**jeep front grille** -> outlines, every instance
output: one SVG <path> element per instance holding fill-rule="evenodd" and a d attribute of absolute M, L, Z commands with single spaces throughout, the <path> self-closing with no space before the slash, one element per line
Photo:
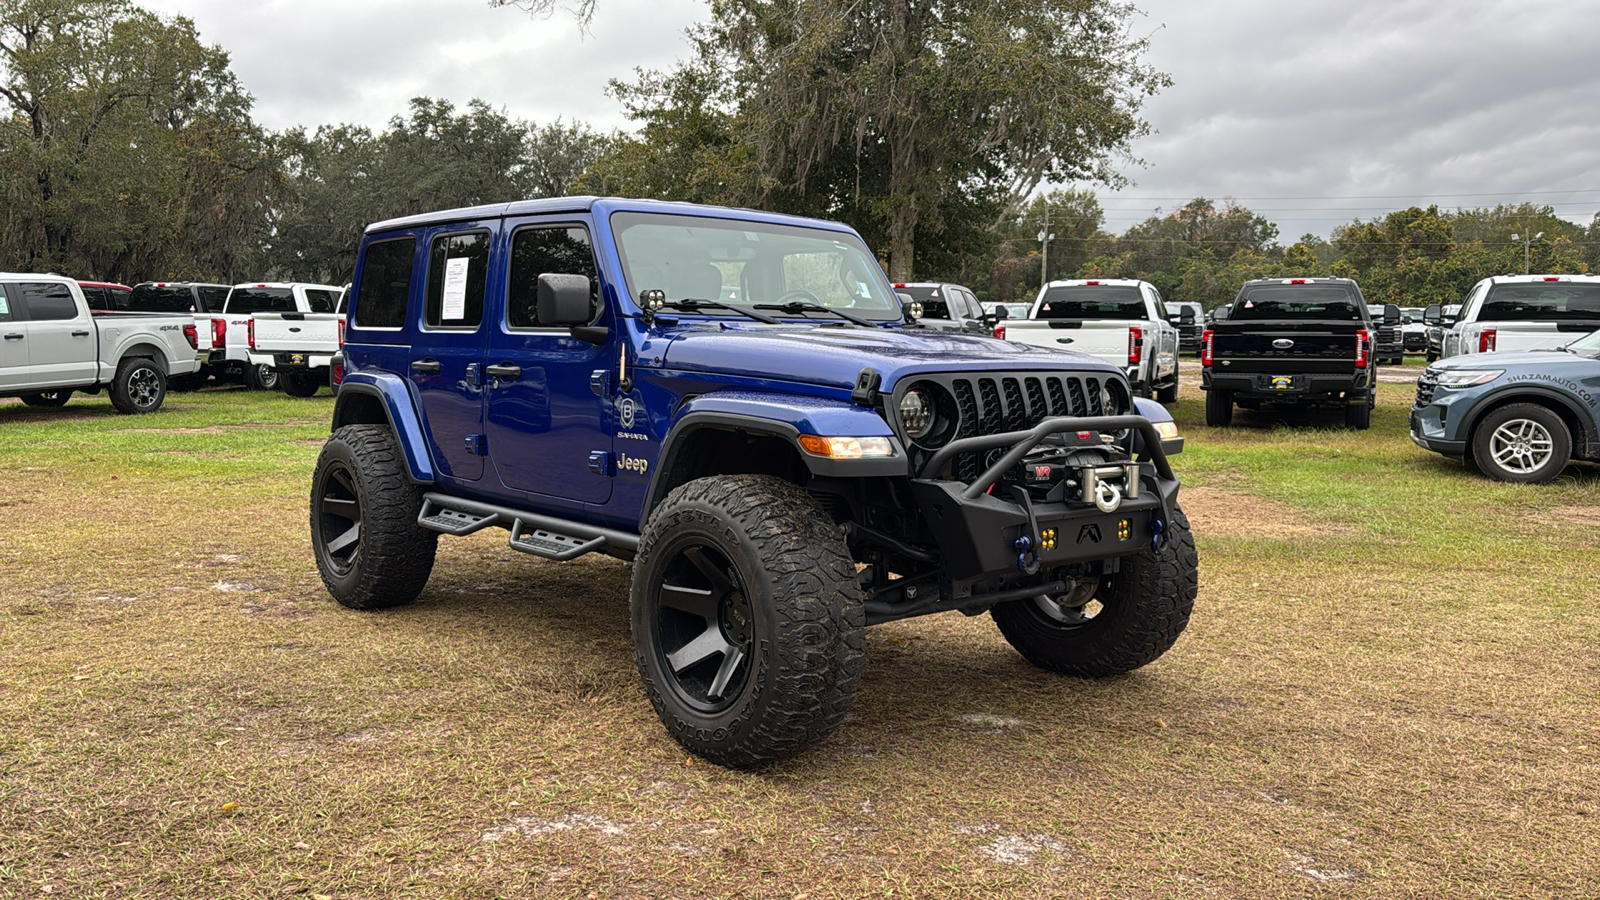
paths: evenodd
<path fill-rule="evenodd" d="M 1054 372 L 1020 372 L 1014 373 L 950 374 L 915 376 L 903 380 L 889 408 L 897 411 L 899 398 L 910 386 L 931 382 L 943 387 L 954 401 L 957 427 L 945 436 L 948 440 L 1030 429 L 1046 418 L 1064 416 L 1081 417 L 1124 414 L 1133 410 L 1131 396 L 1124 378 L 1112 373 L 1085 375 Z M 984 464 L 977 454 L 962 454 L 952 462 L 953 477 L 969 482 L 980 475 Z M 1101 398 L 1109 391 L 1109 407 Z"/>

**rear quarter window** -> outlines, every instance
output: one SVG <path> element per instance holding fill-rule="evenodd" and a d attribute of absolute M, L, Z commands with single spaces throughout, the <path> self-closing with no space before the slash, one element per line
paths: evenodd
<path fill-rule="evenodd" d="M 1351 290 L 1341 285 L 1270 285 L 1245 288 L 1226 317 L 1230 321 L 1267 320 L 1280 319 L 1343 320 L 1361 321 L 1363 317 L 1361 305 Z"/>
<path fill-rule="evenodd" d="M 1038 319 L 1080 319 L 1085 320 L 1108 319 L 1141 320 L 1145 318 L 1145 299 L 1137 286 L 1096 285 L 1053 286 L 1048 289 L 1040 306 Z"/>
<path fill-rule="evenodd" d="M 395 329 L 403 327 L 409 300 L 415 253 L 415 239 L 409 237 L 376 242 L 367 246 L 357 278 L 356 296 L 353 308 L 354 323 L 357 327 Z"/>

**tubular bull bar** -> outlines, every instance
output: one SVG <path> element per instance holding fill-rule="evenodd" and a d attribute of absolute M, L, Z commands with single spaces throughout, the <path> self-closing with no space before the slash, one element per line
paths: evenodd
<path fill-rule="evenodd" d="M 1153 423 L 1141 416 L 1052 417 L 1031 429 L 958 439 L 933 453 L 911 485 L 921 513 L 936 539 L 948 574 L 958 581 L 1005 574 L 1035 575 L 1041 568 L 1132 555 L 1160 539 L 1173 516 L 1179 485 Z M 995 496 L 994 489 L 1004 475 L 1051 435 L 1073 432 L 1112 432 L 1126 430 L 1142 435 L 1144 458 L 1125 466 L 1099 466 L 1082 469 L 1081 503 L 1033 501 L 1025 490 L 1016 489 L 1011 497 Z M 969 484 L 938 477 L 959 454 L 988 452 L 1004 448 L 1004 452 Z M 1124 479 L 1122 490 L 1106 490 L 1118 473 Z M 1141 491 L 1141 481 L 1148 478 L 1154 491 Z"/>

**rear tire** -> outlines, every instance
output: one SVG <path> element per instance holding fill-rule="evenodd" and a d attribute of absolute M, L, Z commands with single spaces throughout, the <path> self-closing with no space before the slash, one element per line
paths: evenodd
<path fill-rule="evenodd" d="M 1482 473 L 1495 480 L 1520 483 L 1545 483 L 1557 477 L 1566 467 L 1570 459 L 1572 444 L 1570 430 L 1560 416 L 1544 406 L 1531 403 L 1515 403 L 1492 411 L 1475 425 L 1472 438 L 1473 460 Z"/>
<path fill-rule="evenodd" d="M 1226 427 L 1230 425 L 1233 417 L 1233 391 L 1212 388 L 1207 391 L 1206 404 L 1206 425 L 1213 427 Z"/>
<path fill-rule="evenodd" d="M 854 564 L 834 521 L 800 487 L 768 475 L 705 477 L 676 488 L 653 513 L 645 527 L 635 561 L 630 601 L 637 662 L 647 695 L 669 733 L 687 750 L 723 766 L 746 768 L 800 753 L 822 742 L 838 727 L 852 705 L 864 663 L 865 615 Z"/>
<path fill-rule="evenodd" d="M 1055 598 L 1031 598 L 998 604 L 990 614 L 1006 639 L 1026 660 L 1039 668 L 1088 679 L 1124 674 L 1154 661 L 1172 647 L 1189 622 L 1198 588 L 1198 557 L 1185 514 L 1176 508 L 1162 548 L 1122 558 L 1120 572 L 1102 577 L 1091 596 L 1078 600 L 1079 606 L 1058 605 Z"/>
<path fill-rule="evenodd" d="M 1350 429 L 1359 430 L 1366 430 L 1370 427 L 1371 417 L 1371 400 L 1367 397 L 1363 397 L 1355 401 L 1348 402 L 1344 408 L 1345 426 Z"/>
<path fill-rule="evenodd" d="M 277 370 L 270 366 L 246 363 L 244 370 L 244 380 L 247 387 L 253 390 L 259 390 L 274 391 L 279 389 L 282 380 Z"/>
<path fill-rule="evenodd" d="M 109 390 L 110 399 L 115 409 L 121 414 L 144 414 L 158 410 L 164 401 L 166 390 L 166 377 L 161 367 L 152 360 L 144 357 L 130 357 L 122 360 L 118 366 Z"/>
<path fill-rule="evenodd" d="M 57 408 L 65 405 L 73 394 L 73 389 L 62 389 L 60 390 L 50 391 L 21 395 L 20 398 L 24 404 L 31 407 L 46 408 Z"/>
<path fill-rule="evenodd" d="M 409 479 L 403 452 L 386 425 L 347 425 L 335 430 L 320 453 L 313 477 L 310 505 L 310 525 L 313 550 L 321 578 L 329 593 L 345 607 L 367 610 L 399 606 L 413 602 L 425 587 L 435 560 L 438 534 L 417 525 L 423 490 Z"/>
<path fill-rule="evenodd" d="M 281 373 L 280 378 L 283 391 L 290 396 L 305 398 L 314 396 L 322 386 L 324 379 L 318 375 L 317 370 L 310 369 L 306 370 L 293 370 Z"/>

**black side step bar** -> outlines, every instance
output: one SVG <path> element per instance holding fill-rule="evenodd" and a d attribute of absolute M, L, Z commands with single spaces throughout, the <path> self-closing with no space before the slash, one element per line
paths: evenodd
<path fill-rule="evenodd" d="M 513 549 L 547 559 L 566 561 L 595 551 L 630 560 L 638 548 L 639 537 L 632 534 L 541 514 L 428 492 L 417 520 L 421 527 L 442 533 L 459 536 L 471 534 L 493 525 L 511 530 L 509 545 Z"/>

